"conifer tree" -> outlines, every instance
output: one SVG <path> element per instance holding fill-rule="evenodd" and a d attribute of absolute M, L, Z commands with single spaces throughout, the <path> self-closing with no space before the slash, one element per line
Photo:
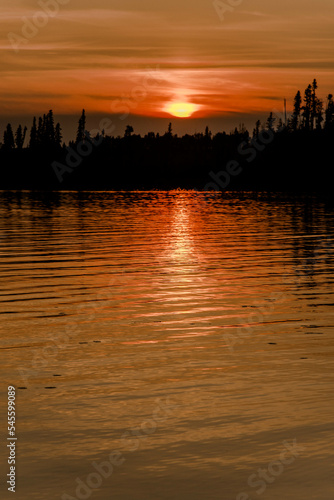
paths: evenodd
<path fill-rule="evenodd" d="M 259 120 L 257 120 L 255 126 L 255 128 L 253 130 L 253 138 L 258 138 L 259 136 L 261 125 L 261 121 Z"/>
<path fill-rule="evenodd" d="M 134 131 L 133 127 L 129 125 L 127 125 L 125 130 L 124 137 L 128 138 L 132 136 L 131 135 Z"/>
<path fill-rule="evenodd" d="M 210 127 L 206 126 L 205 131 L 205 137 L 207 140 L 211 140 L 212 134 L 212 133 L 209 128 Z"/>
<path fill-rule="evenodd" d="M 15 136 L 15 142 L 17 149 L 22 149 L 23 147 L 24 142 L 27 129 L 25 126 L 23 131 L 21 125 L 19 125 L 16 131 Z"/>
<path fill-rule="evenodd" d="M 40 116 L 38 120 L 37 137 L 37 143 L 41 145 L 43 144 L 44 138 L 44 131 L 43 120 Z"/>
<path fill-rule="evenodd" d="M 325 128 L 327 129 L 331 128 L 334 122 L 334 105 L 333 94 L 329 94 L 327 97 L 327 105 L 325 113 Z"/>
<path fill-rule="evenodd" d="M 316 100 L 315 107 L 315 117 L 316 123 L 315 123 L 317 131 L 318 130 L 322 128 L 322 123 L 324 119 L 323 116 L 323 102 L 322 100 L 317 98 Z"/>
<path fill-rule="evenodd" d="M 61 145 L 62 139 L 62 135 L 60 123 L 57 123 L 55 129 L 55 145 L 60 147 Z"/>
<path fill-rule="evenodd" d="M 45 137 L 46 141 L 50 144 L 54 144 L 55 142 L 55 133 L 54 122 L 53 111 L 49 110 L 48 114 L 46 115 L 45 122 Z"/>
<path fill-rule="evenodd" d="M 310 125 L 312 114 L 312 85 L 307 85 L 309 86 L 305 89 L 304 98 L 303 115 L 303 124 L 305 129 L 308 130 L 310 129 Z"/>
<path fill-rule="evenodd" d="M 77 132 L 76 139 L 76 144 L 78 144 L 80 142 L 85 140 L 85 136 L 86 120 L 85 110 L 83 108 L 82 113 L 80 119 L 79 119 Z"/>
<path fill-rule="evenodd" d="M 316 93 L 316 91 L 318 87 L 317 81 L 318 80 L 314 79 L 311 88 L 312 88 L 311 93 L 311 121 L 310 125 L 312 130 L 314 129 L 314 124 L 317 117 L 318 111 L 318 99 Z"/>
<path fill-rule="evenodd" d="M 269 130 L 274 131 L 274 123 L 276 120 L 276 118 L 274 117 L 272 112 L 271 112 L 266 122 L 266 128 Z"/>
<path fill-rule="evenodd" d="M 11 149 L 15 148 L 14 134 L 13 133 L 12 127 L 10 123 L 8 123 L 4 132 L 3 138 L 4 140 L 4 144 L 3 144 L 6 149 Z"/>
<path fill-rule="evenodd" d="M 33 148 L 36 146 L 37 142 L 37 130 L 36 117 L 34 117 L 33 120 L 33 122 L 30 133 L 29 148 Z"/>
<path fill-rule="evenodd" d="M 294 110 L 291 121 L 293 131 L 294 130 L 295 131 L 299 128 L 300 124 L 300 118 L 302 107 L 302 100 L 300 91 L 298 91 L 294 99 Z"/>

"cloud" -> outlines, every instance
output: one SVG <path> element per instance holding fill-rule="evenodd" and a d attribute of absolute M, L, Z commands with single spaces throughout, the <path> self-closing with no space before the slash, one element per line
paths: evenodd
<path fill-rule="evenodd" d="M 133 88 L 141 82 L 148 67 L 159 65 L 163 78 L 158 87 L 150 88 L 145 102 L 139 103 L 134 112 L 156 115 L 166 102 L 176 95 L 184 95 L 201 103 L 208 114 L 263 110 L 284 97 L 292 97 L 297 87 L 303 89 L 312 78 L 318 77 L 323 94 L 332 91 L 334 57 L 332 53 L 334 6 L 332 0 L 301 0 L 274 2 L 263 0 L 252 0 L 252 10 L 245 10 L 246 2 L 236 7 L 222 23 L 210 2 L 194 2 L 190 0 L 171 0 L 167 2 L 128 0 L 98 0 L 93 3 L 87 0 L 70 0 L 67 5 L 61 6 L 58 14 L 16 53 L 10 49 L 7 32 L 21 33 L 23 16 L 30 18 L 40 8 L 35 0 L 21 0 L 13 6 L 3 8 L 0 24 L 0 73 L 0 106 L 9 113 L 18 114 L 47 107 L 56 107 L 62 112 L 76 111 L 85 106 L 88 110 L 99 112 L 107 111 L 112 101 L 131 95 Z"/>

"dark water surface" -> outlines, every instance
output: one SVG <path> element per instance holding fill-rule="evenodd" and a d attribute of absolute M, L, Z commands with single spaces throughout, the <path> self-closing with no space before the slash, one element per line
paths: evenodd
<path fill-rule="evenodd" d="M 182 192 L 0 193 L 1 235 L 0 252 L 1 384 L 1 434 L 6 439 L 5 404 L 8 384 L 17 386 L 17 500 L 43 500 L 85 498 L 100 500 L 244 500 L 260 498 L 264 500 L 334 499 L 333 475 L 333 263 L 334 226 L 332 205 L 313 198 L 243 194 L 210 195 Z M 1 498 L 14 498 L 6 490 L 6 444 L 2 444 Z M 115 450 L 113 472 L 108 464 L 97 474 L 98 464 L 108 461 Z"/>

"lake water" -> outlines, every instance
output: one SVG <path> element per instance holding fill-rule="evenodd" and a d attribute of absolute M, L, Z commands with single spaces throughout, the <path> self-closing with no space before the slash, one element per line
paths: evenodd
<path fill-rule="evenodd" d="M 17 500 L 89 499 L 102 500 L 283 500 L 332 500 L 334 495 L 333 473 L 333 264 L 333 205 L 315 198 L 226 193 L 213 195 L 183 192 L 1 193 L 1 279 L 0 296 L 1 328 L 1 433 L 6 438 L 5 404 L 8 384 L 16 386 L 17 438 Z M 6 490 L 6 446 L 2 440 L 1 498 L 13 498 Z"/>

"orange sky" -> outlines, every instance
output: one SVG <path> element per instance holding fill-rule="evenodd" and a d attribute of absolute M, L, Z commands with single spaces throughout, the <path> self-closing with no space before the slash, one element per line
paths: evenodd
<path fill-rule="evenodd" d="M 334 29 L 334 0 L 240 0 L 239 5 L 228 10 L 222 21 L 210 0 L 171 0 L 164 2 L 149 0 L 94 0 L 50 0 L 52 8 L 59 11 L 52 17 L 39 17 L 36 21 L 46 25 L 29 32 L 30 38 L 20 39 L 14 50 L 8 38 L 8 33 L 22 36 L 22 29 L 27 19 L 31 22 L 45 0 L 20 0 L 10 3 L 1 0 L 0 114 L 7 116 L 18 116 L 42 113 L 51 108 L 58 114 L 77 114 L 84 106 L 88 112 L 104 115 L 121 112 L 157 117 L 169 117 L 165 110 L 169 103 L 178 100 L 196 103 L 197 110 L 193 117 L 223 116 L 247 113 L 254 115 L 282 107 L 283 98 L 287 97 L 289 104 L 298 89 L 302 90 L 314 77 L 318 78 L 321 97 L 334 91 Z"/>

